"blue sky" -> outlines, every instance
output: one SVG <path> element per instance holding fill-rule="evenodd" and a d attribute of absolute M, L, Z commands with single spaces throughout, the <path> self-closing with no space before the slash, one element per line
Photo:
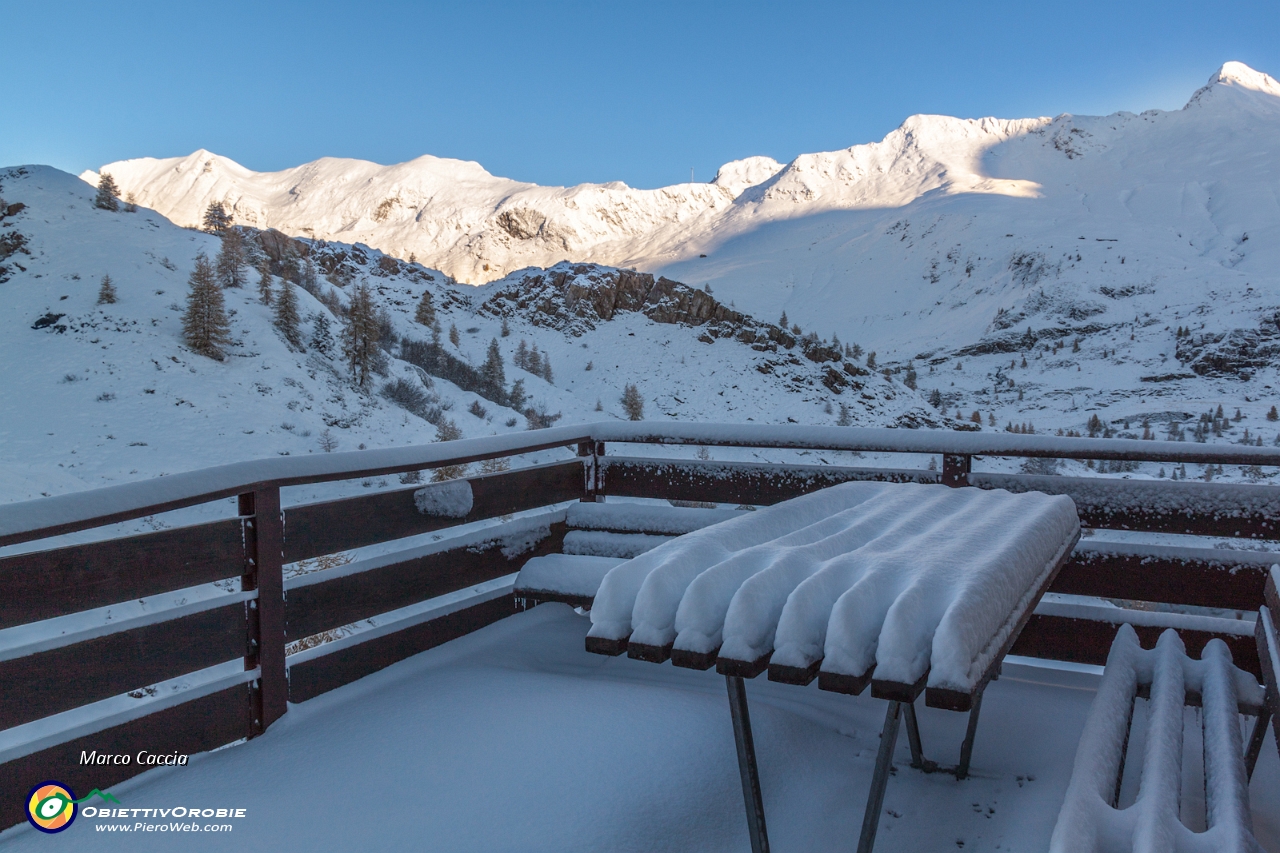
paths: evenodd
<path fill-rule="evenodd" d="M 912 113 L 1015 117 L 1180 107 L 1223 61 L 1235 59 L 1280 77 L 1280 2 L 891 2 L 525 2 L 208 3 L 136 2 L 125 4 L 1 0 L 0 164 L 45 163 L 75 172 L 121 158 L 179 156 L 204 147 L 258 170 L 275 170 L 324 156 L 357 157 L 390 164 L 428 153 L 478 161 L 495 174 L 545 184 L 619 180 L 641 188 L 712 177 L 721 162 L 760 153 L 785 161 L 802 152 L 835 149 L 880 138 Z"/>

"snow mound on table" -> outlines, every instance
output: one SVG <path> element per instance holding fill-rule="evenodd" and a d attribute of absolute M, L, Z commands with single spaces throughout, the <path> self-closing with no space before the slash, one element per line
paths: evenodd
<path fill-rule="evenodd" d="M 972 688 L 1011 629 L 1009 617 L 1030 606 L 1044 579 L 1078 534 L 1079 523 L 1070 498 L 1032 493 L 1017 496 L 1003 491 L 963 490 L 961 499 L 922 504 L 893 537 L 898 548 L 884 555 L 868 554 L 861 577 L 839 597 L 830 611 L 824 648 L 823 670 L 861 676 L 874 664 L 877 679 L 912 684 L 929 671 L 928 686 L 967 692 Z M 947 487 L 918 486 L 923 493 Z"/>
<path fill-rule="evenodd" d="M 675 614 L 687 587 L 703 569 L 729 559 L 738 551 L 776 539 L 875 496 L 886 484 L 849 482 L 686 534 L 611 570 L 602 583 L 592 609 L 592 626 L 588 636 L 620 640 L 630 636 L 636 642 L 663 646 L 675 639 Z"/>
<path fill-rule="evenodd" d="M 1001 490 L 953 489 L 939 485 L 862 483 L 834 487 L 675 539 L 612 570 L 602 583 L 593 613 L 592 636 L 624 638 L 631 628 L 631 642 L 706 654 L 718 650 L 722 658 L 755 661 L 773 652 L 772 662 L 804 669 L 821 660 L 825 671 L 861 676 L 874 667 L 878 679 L 912 684 L 929 672 L 929 686 L 966 692 L 976 684 L 1014 626 L 1012 616 L 1030 608 L 1045 579 L 1076 538 L 1080 527 L 1071 498 L 1033 493 L 1017 495 Z"/>

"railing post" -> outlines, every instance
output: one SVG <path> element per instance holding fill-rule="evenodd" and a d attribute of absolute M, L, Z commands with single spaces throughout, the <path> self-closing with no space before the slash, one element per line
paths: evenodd
<path fill-rule="evenodd" d="M 586 496 L 582 498 L 580 502 L 604 502 L 603 488 L 604 484 L 600 458 L 605 454 L 605 442 L 599 442 L 585 441 L 578 444 L 577 455 L 586 459 L 584 463 L 587 467 L 584 473 L 586 480 Z"/>
<path fill-rule="evenodd" d="M 242 590 L 258 590 L 258 599 L 248 602 L 248 639 L 244 669 L 261 668 L 260 676 L 252 688 L 252 735 L 259 734 L 286 712 L 288 691 L 285 658 L 285 632 L 283 578 L 283 550 L 284 532 L 279 489 L 274 486 L 239 495 L 238 507 L 242 522 L 245 561 L 242 579 Z"/>
<path fill-rule="evenodd" d="M 941 484 L 953 487 L 969 486 L 968 476 L 971 471 L 971 455 L 948 454 L 943 453 Z"/>

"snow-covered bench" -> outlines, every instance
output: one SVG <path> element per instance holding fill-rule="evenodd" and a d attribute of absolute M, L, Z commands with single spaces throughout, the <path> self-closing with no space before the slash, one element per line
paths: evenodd
<path fill-rule="evenodd" d="M 923 691 L 930 706 L 971 711 L 958 777 L 966 774 L 983 690 L 1078 540 L 1080 524 L 1070 498 L 928 485 L 854 482 L 825 489 L 680 536 L 607 571 L 594 598 L 587 650 L 701 669 L 713 667 L 726 676 L 754 851 L 768 848 L 743 681 L 768 670 L 770 680 L 806 685 L 818 677 L 820 688 L 857 695 L 870 684 L 873 696 L 890 700 L 859 850 L 871 850 L 901 716 L 906 716 L 914 765 L 925 766 L 913 704 Z"/>
<path fill-rule="evenodd" d="M 1277 630 L 1277 617 L 1280 612 L 1280 565 L 1273 565 L 1270 569 L 1264 592 L 1265 605 L 1261 606 L 1255 632 L 1265 689 L 1265 703 L 1247 753 L 1248 769 L 1251 775 L 1254 762 L 1261 750 L 1267 719 L 1271 721 L 1278 751 L 1280 751 L 1280 637 Z"/>
<path fill-rule="evenodd" d="M 1122 624 L 1109 654 L 1104 674 L 1078 746 L 1073 773 L 1051 842 L 1050 853 L 1098 853 L 1102 851 L 1238 853 L 1261 851 L 1252 831 L 1247 785 L 1267 727 L 1263 689 L 1251 675 L 1233 666 L 1229 649 L 1221 639 L 1210 640 L 1198 661 L 1187 656 L 1181 639 L 1172 628 L 1164 632 L 1153 650 L 1143 650 L 1132 627 Z M 1194 833 L 1180 821 L 1184 716 L 1185 703 L 1202 706 L 1206 832 Z M 1135 698 L 1149 696 L 1149 710 L 1138 794 L 1131 807 L 1119 808 Z M 1242 747 L 1239 714 L 1258 716 L 1248 751 Z"/>
<path fill-rule="evenodd" d="M 562 553 L 532 558 L 524 565 L 515 582 L 514 593 L 518 604 L 524 607 L 550 602 L 564 603 L 577 607 L 590 607 L 605 574 L 617 565 L 666 543 L 678 536 L 742 515 L 742 511 L 623 503 L 580 503 L 570 506 L 566 513 L 567 530 Z"/>

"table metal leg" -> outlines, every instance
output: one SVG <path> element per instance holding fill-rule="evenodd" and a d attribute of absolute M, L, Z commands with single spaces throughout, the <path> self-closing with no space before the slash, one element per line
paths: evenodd
<path fill-rule="evenodd" d="M 923 753 L 922 743 L 914 703 L 904 703 L 905 720 L 912 759 L 911 766 L 917 769 L 926 769 L 926 763 Z"/>
<path fill-rule="evenodd" d="M 1264 708 L 1257 718 L 1245 755 L 1245 760 L 1247 779 L 1251 779 L 1252 775 L 1262 748 L 1271 714 L 1269 709 Z"/>
<path fill-rule="evenodd" d="M 858 846 L 858 853 L 871 853 L 873 848 L 889 776 L 901 718 L 901 702 L 889 701 L 881 736 L 878 753 Z"/>
<path fill-rule="evenodd" d="M 769 847 L 762 796 L 750 722 L 744 680 L 737 676 L 726 676 L 726 681 L 745 805 L 747 814 L 752 853 L 768 853 Z"/>
<path fill-rule="evenodd" d="M 961 747 L 960 762 L 957 768 L 957 780 L 964 780 L 968 775 L 981 706 L 983 693 L 979 692 L 974 698 L 969 714 L 968 724 L 966 734 Z"/>

